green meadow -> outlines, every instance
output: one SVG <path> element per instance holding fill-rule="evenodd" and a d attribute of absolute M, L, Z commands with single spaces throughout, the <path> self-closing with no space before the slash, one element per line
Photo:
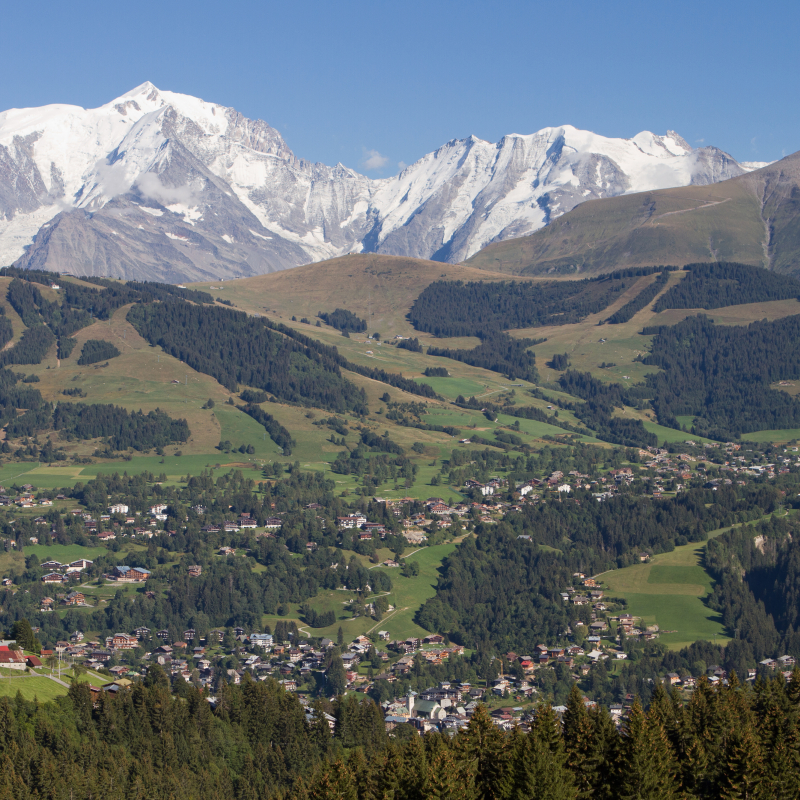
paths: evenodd
<path fill-rule="evenodd" d="M 25 545 L 25 555 L 36 555 L 40 562 L 55 560 L 65 564 L 80 559 L 91 560 L 108 552 L 105 547 L 87 547 L 75 544 L 65 545 L 54 544 L 50 545 Z"/>
<path fill-rule="evenodd" d="M 30 701 L 37 699 L 43 703 L 66 695 L 68 689 L 47 677 L 39 675 L 30 676 L 24 675 L 20 677 L 0 677 L 0 696 L 15 697 L 18 691 L 24 699 Z"/>
<path fill-rule="evenodd" d="M 658 624 L 660 631 L 659 640 L 672 649 L 680 649 L 697 640 L 705 640 L 723 643 L 728 640 L 721 618 L 717 613 L 708 608 L 704 601 L 713 589 L 712 580 L 701 564 L 705 543 L 692 543 L 677 547 L 672 552 L 655 555 L 649 563 L 638 564 L 603 574 L 601 579 L 608 588 L 607 595 L 624 598 L 627 602 L 627 612 L 641 619 L 644 625 Z M 718 535 L 724 531 L 720 530 L 710 535 Z"/>

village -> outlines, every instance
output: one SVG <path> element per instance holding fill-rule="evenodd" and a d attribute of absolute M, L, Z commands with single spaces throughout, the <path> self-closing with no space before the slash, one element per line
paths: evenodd
<path fill-rule="evenodd" d="M 280 631 L 217 627 L 205 630 L 154 629 L 143 626 L 97 639 L 76 628 L 70 636 L 21 659 L 6 647 L 0 654 L 3 668 L 37 670 L 55 659 L 109 679 L 92 690 L 115 692 L 142 678 L 156 664 L 174 679 L 201 687 L 212 699 L 221 681 L 273 680 L 305 700 L 324 691 L 332 668 L 343 677 L 337 691 L 369 694 L 380 701 L 388 731 L 405 722 L 420 730 L 456 730 L 466 724 L 478 703 L 488 704 L 497 725 L 525 724 L 534 706 L 551 695 L 553 670 L 579 685 L 591 685 L 592 670 L 603 664 L 606 671 L 629 657 L 631 643 L 657 641 L 663 631 L 629 614 L 598 577 L 576 572 L 561 592 L 562 603 L 581 610 L 580 618 L 553 643 L 540 643 L 531 654 L 507 653 L 497 659 L 497 676 L 469 682 L 440 681 L 419 692 L 406 688 L 396 697 L 394 689 L 425 666 L 438 667 L 469 656 L 471 651 L 435 632 L 421 638 L 392 639 L 388 630 L 379 630 L 380 614 L 368 599 L 360 613 L 375 616 L 378 625 L 346 644 L 341 635 L 337 641 L 286 625 Z M 376 497 L 373 502 L 386 508 L 383 522 L 373 521 L 367 513 L 356 511 L 329 519 L 322 504 L 306 504 L 303 512 L 314 515 L 322 528 L 334 527 L 339 541 L 380 547 L 387 536 L 400 535 L 409 547 L 422 548 L 441 535 L 459 540 L 480 525 L 494 524 L 534 503 L 603 502 L 623 491 L 654 499 L 699 485 L 708 489 L 755 480 L 773 479 L 798 465 L 797 447 L 788 447 L 769 464 L 760 452 L 739 455 L 741 444 L 697 444 L 688 440 L 682 453 L 660 448 L 638 449 L 633 462 L 592 477 L 575 470 L 515 482 L 503 477 L 469 478 L 459 487 L 463 500 L 456 502 L 441 497 L 392 499 Z M 0 504 L 29 510 L 59 505 L 59 513 L 80 523 L 92 542 L 115 551 L 118 542 L 157 539 L 179 535 L 167 503 L 154 503 L 135 511 L 129 502 L 112 502 L 101 515 L 83 508 L 65 508 L 70 498 L 22 486 L 12 491 L 0 486 Z M 39 612 L 53 613 L 65 608 L 92 610 L 105 601 L 85 587 L 126 585 L 154 599 L 156 594 L 145 586 L 153 573 L 143 566 L 119 563 L 99 569 L 91 558 L 79 558 L 63 563 L 51 558 L 38 563 L 41 583 L 53 590 L 41 598 Z M 219 558 L 238 558 L 249 552 L 243 542 L 279 538 L 286 514 L 273 508 L 271 516 L 244 513 L 202 525 L 201 534 L 228 543 L 216 548 Z M 38 544 L 57 535 L 52 512 L 30 519 L 41 532 L 22 542 L 6 539 L 6 550 Z M 741 678 L 753 681 L 758 672 L 790 675 L 794 658 L 766 659 Z M 685 694 L 692 691 L 699 677 L 670 671 L 663 679 L 664 684 Z M 726 670 L 710 664 L 705 678 L 713 685 L 728 682 Z M 619 723 L 634 697 L 611 705 L 611 716 Z M 191 563 L 184 568 L 189 581 L 203 576 L 203 565 Z M 376 564 L 389 569 L 403 567 L 403 556 L 395 555 Z M 17 592 L 21 577 L 3 576 L 2 585 L 8 591 Z M 196 503 L 190 510 L 199 518 L 206 516 L 209 507 Z M 638 561 L 648 563 L 652 554 L 641 551 Z M 319 544 L 309 540 L 304 549 L 313 553 Z"/>

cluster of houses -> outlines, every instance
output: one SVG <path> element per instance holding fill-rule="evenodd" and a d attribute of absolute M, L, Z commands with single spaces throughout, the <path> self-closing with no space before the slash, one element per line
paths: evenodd
<path fill-rule="evenodd" d="M 48 507 L 53 505 L 53 500 L 47 497 L 36 498 L 34 494 L 34 487 L 29 484 L 25 484 L 17 494 L 13 497 L 9 495 L 8 490 L 4 487 L 0 485 L 0 506 L 10 506 L 14 505 L 20 508 Z M 56 499 L 65 499 L 62 494 Z"/>
<path fill-rule="evenodd" d="M 94 562 L 86 559 L 79 559 L 67 564 L 63 564 L 55 560 L 48 560 L 39 565 L 46 572 L 42 577 L 42 582 L 50 584 L 54 583 L 57 584 L 65 583 L 71 580 L 80 580 L 83 573 Z"/>

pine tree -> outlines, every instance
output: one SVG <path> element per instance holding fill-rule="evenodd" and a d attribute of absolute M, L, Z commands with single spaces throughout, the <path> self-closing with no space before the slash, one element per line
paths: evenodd
<path fill-rule="evenodd" d="M 494 724 L 485 706 L 481 704 L 475 710 L 466 729 L 460 733 L 455 743 L 457 760 L 466 774 L 474 776 L 475 796 L 478 800 L 496 800 L 502 797 L 503 792 L 504 774 L 508 768 L 511 754 L 505 736 Z"/>
<path fill-rule="evenodd" d="M 618 800 L 670 800 L 679 796 L 675 765 L 672 750 L 664 730 L 655 713 L 650 717 L 646 717 L 638 698 L 629 713 L 616 767 L 617 793 Z"/>
<path fill-rule="evenodd" d="M 338 760 L 324 770 L 320 778 L 316 780 L 309 794 L 310 800 L 359 800 L 356 781 L 352 773 L 342 761 Z"/>
<path fill-rule="evenodd" d="M 597 743 L 596 730 L 577 685 L 573 683 L 567 703 L 567 709 L 563 717 L 563 732 L 567 764 L 575 777 L 578 799 L 585 800 L 595 796 L 597 775 L 602 765 L 602 755 Z"/>
<path fill-rule="evenodd" d="M 504 781 L 505 795 L 510 800 L 575 800 L 577 796 L 577 788 L 572 774 L 566 765 L 566 755 L 552 708 L 548 705 L 540 708 L 532 731 L 529 735 L 514 737 L 512 763 L 508 778 Z"/>
<path fill-rule="evenodd" d="M 745 721 L 741 726 L 736 726 L 726 739 L 723 755 L 723 767 L 718 796 L 721 800 L 756 800 L 766 796 L 762 791 L 762 784 L 764 768 L 762 751 L 753 731 Z"/>
<path fill-rule="evenodd" d="M 399 762 L 395 771 L 397 778 L 397 796 L 406 800 L 425 800 L 424 789 L 427 779 L 428 766 L 426 752 L 420 736 L 414 736 L 401 751 Z"/>

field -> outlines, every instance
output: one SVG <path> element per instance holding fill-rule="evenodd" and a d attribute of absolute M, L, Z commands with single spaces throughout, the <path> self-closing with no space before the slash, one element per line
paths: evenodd
<path fill-rule="evenodd" d="M 37 699 L 43 702 L 49 701 L 67 695 L 67 688 L 45 676 L 37 675 L 32 676 L 25 675 L 18 677 L 0 677 L 0 696 L 14 697 L 19 692 L 25 700 L 32 700 Z"/>
<path fill-rule="evenodd" d="M 790 441 L 800 439 L 800 429 L 779 429 L 775 430 L 767 430 L 742 434 L 741 439 L 745 441 L 758 442 L 786 443 Z"/>
<path fill-rule="evenodd" d="M 77 544 L 63 545 L 54 544 L 52 545 L 27 545 L 25 548 L 25 555 L 36 555 L 40 562 L 51 560 L 55 560 L 63 563 L 68 563 L 81 559 L 93 560 L 95 558 L 108 552 L 105 547 L 85 547 Z"/>

